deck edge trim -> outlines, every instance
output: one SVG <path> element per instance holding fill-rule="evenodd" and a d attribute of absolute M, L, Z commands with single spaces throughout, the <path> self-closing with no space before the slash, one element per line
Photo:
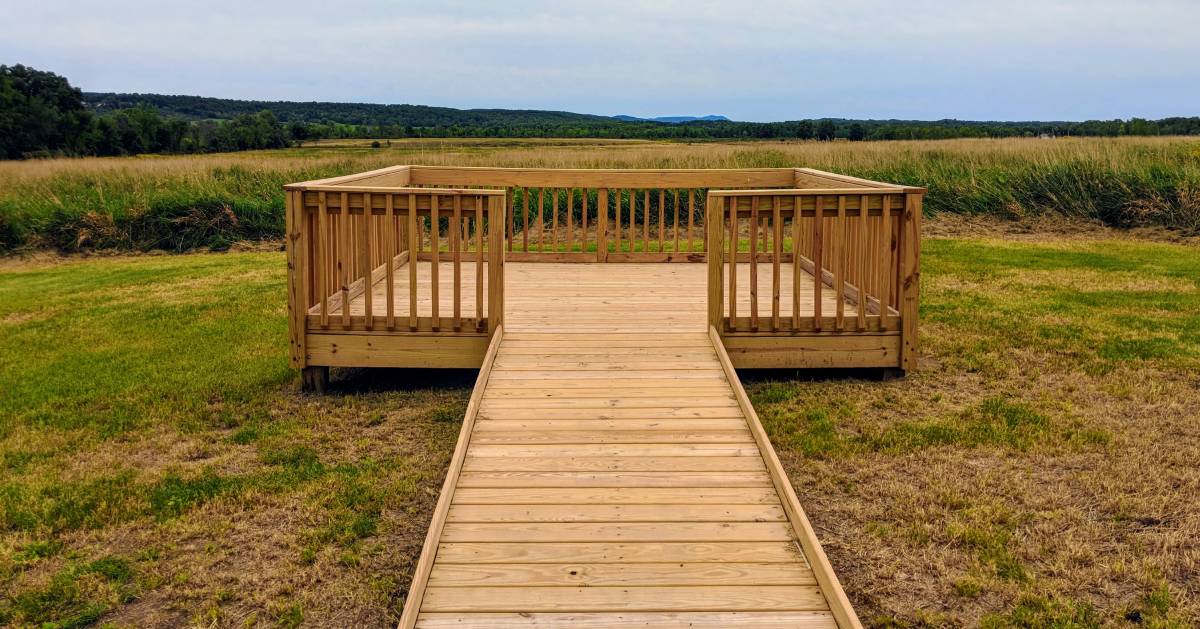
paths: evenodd
<path fill-rule="evenodd" d="M 718 331 L 710 324 L 709 334 L 725 374 L 745 415 L 752 434 L 760 450 L 770 476 L 783 504 L 785 511 L 822 592 L 839 627 L 843 629 L 862 629 L 862 625 L 846 595 L 801 505 L 793 487 L 728 356 Z"/>
<path fill-rule="evenodd" d="M 489 344 L 467 407 L 457 443 L 427 533 L 413 576 L 398 625 L 398 629 L 413 629 L 417 622 L 428 581 L 432 569 L 458 481 L 465 463 L 466 455 L 473 429 L 504 332 L 504 328 L 501 324 L 496 330 Z"/>

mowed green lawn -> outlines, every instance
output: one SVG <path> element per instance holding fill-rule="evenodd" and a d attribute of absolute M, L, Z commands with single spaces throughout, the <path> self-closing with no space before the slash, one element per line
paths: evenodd
<path fill-rule="evenodd" d="M 0 262 L 0 624 L 67 626 L 393 625 L 400 610 L 473 379 L 471 373 L 339 372 L 327 397 L 302 396 L 287 363 L 283 254 L 272 252 Z M 1199 621 L 1200 483 L 1200 253 L 1193 247 L 1134 241 L 1071 240 L 1032 242 L 930 239 L 925 242 L 921 372 L 896 382 L 772 373 L 746 377 L 751 395 L 864 623 L 880 626 L 1191 626 Z"/>

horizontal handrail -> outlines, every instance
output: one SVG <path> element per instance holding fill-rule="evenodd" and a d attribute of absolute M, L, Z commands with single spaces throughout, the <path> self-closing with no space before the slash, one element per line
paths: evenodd
<path fill-rule="evenodd" d="M 740 197 L 763 196 L 832 196 L 860 194 L 874 195 L 883 194 L 899 194 L 904 192 L 904 188 L 897 186 L 879 186 L 875 187 L 825 188 L 787 188 L 720 190 L 709 191 L 713 196 L 722 197 L 736 196 Z"/>
<path fill-rule="evenodd" d="M 284 188 L 288 190 L 305 191 L 346 192 L 365 192 L 383 194 L 408 194 L 412 193 L 427 194 L 431 188 L 427 186 L 374 186 L 327 184 L 292 184 Z M 479 196 L 505 195 L 505 190 L 490 188 L 468 188 L 438 187 L 439 194 L 451 195 L 455 194 Z"/>

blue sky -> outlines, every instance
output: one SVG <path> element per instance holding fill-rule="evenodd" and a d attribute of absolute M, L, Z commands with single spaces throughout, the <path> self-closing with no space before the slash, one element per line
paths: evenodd
<path fill-rule="evenodd" d="M 317 100 L 542 109 L 645 116 L 718 113 L 740 120 L 780 120 L 817 117 L 1040 120 L 1200 115 L 1200 0 L 947 1 L 725 2 L 658 0 L 652 2 L 606 1 L 398 2 L 345 0 L 337 3 L 268 0 L 152 2 L 139 0 L 0 2 L 0 14 L 11 21 L 0 44 L 0 63 L 23 63 L 63 74 L 83 90 L 185 94 L 271 100 Z"/>

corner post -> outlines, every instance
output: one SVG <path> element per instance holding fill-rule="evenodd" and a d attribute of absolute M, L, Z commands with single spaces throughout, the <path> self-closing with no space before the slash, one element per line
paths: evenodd
<path fill-rule="evenodd" d="M 286 217 L 285 240 L 288 274 L 288 308 L 290 364 L 292 368 L 302 369 L 307 366 L 306 355 L 306 316 L 309 302 L 308 279 L 309 253 L 311 236 L 306 224 L 302 191 L 285 189 L 285 213 Z"/>
<path fill-rule="evenodd" d="M 919 297 L 919 286 L 920 272 L 919 268 L 923 190 L 906 192 L 904 210 L 900 232 L 900 288 L 901 344 L 899 367 L 905 371 L 911 371 L 917 368 Z"/>
<path fill-rule="evenodd" d="M 503 322 L 504 310 L 504 284 L 505 236 L 507 207 L 505 196 L 493 194 L 487 196 L 488 230 L 488 307 L 487 316 L 489 337 L 494 335 Z"/>
<path fill-rule="evenodd" d="M 723 323 L 724 298 L 723 293 L 723 258 L 724 246 L 722 242 L 724 230 L 724 197 L 717 196 L 709 192 L 705 204 L 706 251 L 708 270 L 708 283 L 707 300 L 709 325 L 719 333 L 727 327 Z"/>

